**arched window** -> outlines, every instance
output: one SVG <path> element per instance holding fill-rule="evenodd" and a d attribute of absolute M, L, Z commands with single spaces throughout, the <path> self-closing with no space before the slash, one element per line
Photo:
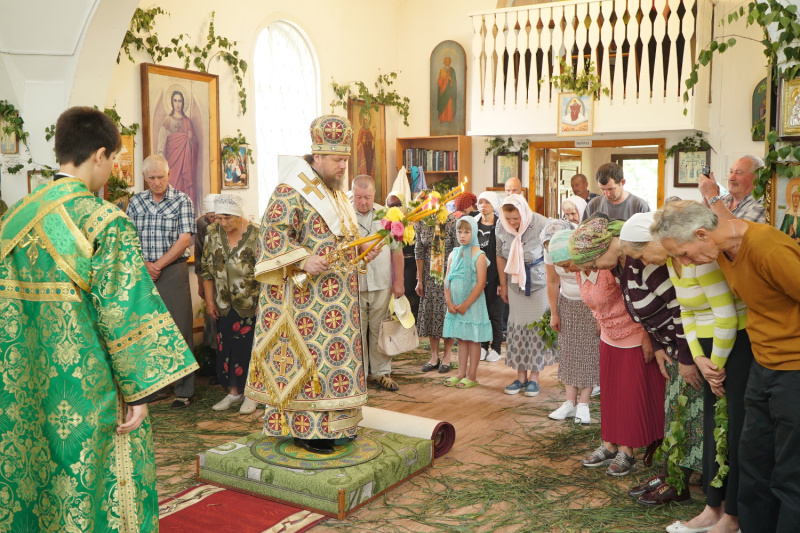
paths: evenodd
<path fill-rule="evenodd" d="M 263 213 L 278 182 L 278 157 L 284 155 L 302 155 L 310 151 L 309 125 L 319 115 L 320 101 L 319 69 L 316 57 L 309 41 L 298 27 L 286 21 L 277 21 L 264 28 L 257 39 L 254 60 L 254 75 L 256 90 L 256 138 L 259 158 L 258 175 L 259 213 Z"/>

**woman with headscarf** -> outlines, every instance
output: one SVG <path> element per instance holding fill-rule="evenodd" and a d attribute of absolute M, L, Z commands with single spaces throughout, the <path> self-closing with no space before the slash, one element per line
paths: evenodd
<path fill-rule="evenodd" d="M 481 359 L 491 363 L 501 360 L 501 347 L 503 340 L 503 325 L 504 303 L 499 293 L 499 278 L 496 259 L 496 229 L 500 207 L 500 200 L 497 194 L 491 191 L 484 191 L 478 197 L 477 203 L 479 213 L 475 215 L 478 225 L 478 239 L 480 248 L 484 252 L 489 263 L 486 279 L 486 287 L 484 291 L 487 309 L 492 327 L 492 341 L 481 343 Z"/>
<path fill-rule="evenodd" d="M 218 335 L 217 372 L 220 385 L 229 392 L 222 400 L 213 406 L 212 410 L 226 410 L 238 403 L 243 402 L 239 412 L 246 414 L 254 412 L 258 404 L 254 401 L 243 396 L 248 374 L 254 336 L 254 323 L 260 287 L 254 276 L 258 232 L 243 216 L 241 197 L 229 194 L 221 194 L 215 200 L 215 214 L 217 222 L 208 227 L 203 253 L 202 270 L 207 313 L 216 319 Z"/>
<path fill-rule="evenodd" d="M 620 232 L 619 265 L 612 270 L 621 286 L 629 312 L 634 320 L 638 319 L 649 333 L 656 359 L 667 382 L 664 404 L 665 419 L 664 434 L 671 436 L 671 426 L 677 415 L 679 395 L 684 394 L 687 398 L 683 431 L 686 440 L 682 444 L 684 457 L 680 464 L 683 481 L 682 491 L 666 483 L 667 464 L 660 475 L 651 478 L 629 491 L 630 495 L 637 498 L 640 504 L 651 507 L 676 502 L 690 501 L 688 482 L 692 471 L 703 471 L 703 400 L 700 392 L 702 379 L 693 361 L 690 347 L 685 335 L 680 306 L 667 266 L 668 255 L 658 242 L 653 240 L 649 229 L 654 219 L 654 213 L 636 213 L 626 221 Z M 692 386 L 683 392 L 685 382 Z"/>
<path fill-rule="evenodd" d="M 562 218 L 572 223 L 574 228 L 581 222 L 587 203 L 584 199 L 576 195 L 565 198 L 561 203 Z"/>
<path fill-rule="evenodd" d="M 546 265 L 547 293 L 551 311 L 551 327 L 558 332 L 558 378 L 566 387 L 566 401 L 548 416 L 552 419 L 559 420 L 574 417 L 576 422 L 587 424 L 591 423 L 589 403 L 593 387 L 599 385 L 599 336 L 596 322 L 591 311 L 581 299 L 578 269 L 569 257 L 568 242 L 574 226 L 567 220 L 557 220 L 550 223 L 542 233 L 541 239 L 545 247 L 544 261 Z"/>
<path fill-rule="evenodd" d="M 608 465 L 607 474 L 614 476 L 628 475 L 635 462 L 632 449 L 649 445 L 663 438 L 664 422 L 664 379 L 654 358 L 650 337 L 639 322 L 634 320 L 628 312 L 622 291 L 610 270 L 619 267 L 619 234 L 623 223 L 599 216 L 583 222 L 570 237 L 569 246 L 570 257 L 576 265 L 591 274 L 587 276 L 582 274 L 581 296 L 594 315 L 600 327 L 600 379 L 603 396 L 601 404 L 601 432 L 603 443 L 582 461 L 585 467 L 598 467 Z"/>
<path fill-rule="evenodd" d="M 532 211 L 523 196 L 511 193 L 504 199 L 500 223 L 496 228 L 497 248 L 497 260 L 502 299 L 509 304 L 510 309 L 507 332 L 506 365 L 516 370 L 518 378 L 504 389 L 505 394 L 516 394 L 523 392 L 526 396 L 533 397 L 539 394 L 538 374 L 543 368 L 554 363 L 554 354 L 552 348 L 547 348 L 537 325 L 529 329 L 529 325 L 540 321 L 548 307 L 544 261 L 544 249 L 539 237 L 549 219 Z"/>
<path fill-rule="evenodd" d="M 447 310 L 444 293 L 445 263 L 456 244 L 455 217 L 450 213 L 442 224 L 437 218 L 437 214 L 432 214 L 434 222 L 431 226 L 420 220 L 414 224 L 416 235 L 414 248 L 417 274 L 416 292 L 420 297 L 418 321 L 417 319 L 419 337 L 430 337 L 431 358 L 422 368 L 423 373 L 436 370 L 440 373 L 450 372 L 453 339 L 444 339 L 444 354 L 440 361 L 439 352 L 439 342 L 442 336 L 445 315 Z"/>

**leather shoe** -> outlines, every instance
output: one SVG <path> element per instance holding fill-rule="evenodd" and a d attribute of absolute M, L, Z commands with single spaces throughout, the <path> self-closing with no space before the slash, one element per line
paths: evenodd
<path fill-rule="evenodd" d="M 431 371 L 439 369 L 440 366 L 440 362 L 438 362 L 434 365 L 433 365 L 429 363 L 425 363 L 422 368 L 422 372 L 431 372 Z"/>
<path fill-rule="evenodd" d="M 643 483 L 634 487 L 627 494 L 633 498 L 638 498 L 648 492 L 658 490 L 665 482 L 666 476 L 662 474 L 650 478 Z"/>
<path fill-rule="evenodd" d="M 655 507 L 672 503 L 677 503 L 683 505 L 689 504 L 691 501 L 690 491 L 686 489 L 680 494 L 675 488 L 670 486 L 665 483 L 658 489 L 654 491 L 648 492 L 642 495 L 637 499 L 637 503 L 649 507 Z"/>
<path fill-rule="evenodd" d="M 295 437 L 294 440 L 294 445 L 302 448 L 311 453 L 323 455 L 328 455 L 334 453 L 333 443 L 328 439 L 303 439 Z"/>
<path fill-rule="evenodd" d="M 647 447 L 643 456 L 642 461 L 645 466 L 648 467 L 652 466 L 653 458 L 654 454 L 661 445 L 664 439 L 658 439 L 647 446 Z"/>

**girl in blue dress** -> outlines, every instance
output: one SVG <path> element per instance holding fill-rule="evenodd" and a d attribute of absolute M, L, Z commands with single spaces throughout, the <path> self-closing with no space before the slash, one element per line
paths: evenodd
<path fill-rule="evenodd" d="M 477 221 L 472 217 L 466 216 L 459 219 L 456 225 L 459 246 L 452 251 L 448 259 L 447 275 L 445 281 L 445 297 L 448 311 L 445 317 L 443 332 L 443 337 L 458 339 L 458 376 L 446 379 L 443 385 L 460 388 L 469 388 L 477 385 L 477 367 L 480 359 L 481 343 L 492 339 L 492 331 L 487 310 L 484 293 L 488 263 L 484 253 L 479 247 Z"/>

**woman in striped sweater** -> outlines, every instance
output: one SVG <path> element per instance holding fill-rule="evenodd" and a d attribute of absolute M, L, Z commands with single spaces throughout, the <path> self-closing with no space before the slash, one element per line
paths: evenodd
<path fill-rule="evenodd" d="M 744 394 L 753 356 L 746 328 L 747 310 L 745 304 L 733 295 L 717 262 L 701 265 L 687 264 L 669 257 L 667 265 L 681 308 L 681 318 L 692 355 L 705 380 L 703 386 L 704 413 L 703 420 L 703 481 L 708 503 L 701 514 L 684 523 L 676 522 L 666 529 L 671 532 L 699 531 L 734 532 L 739 529 L 737 504 L 739 480 L 739 465 L 738 448 L 745 414 Z M 720 489 L 709 485 L 717 474 L 716 449 L 714 437 L 716 400 L 727 393 L 728 410 L 728 456 L 729 472 Z M 655 215 L 654 238 L 660 238 L 658 231 L 660 212 Z"/>

